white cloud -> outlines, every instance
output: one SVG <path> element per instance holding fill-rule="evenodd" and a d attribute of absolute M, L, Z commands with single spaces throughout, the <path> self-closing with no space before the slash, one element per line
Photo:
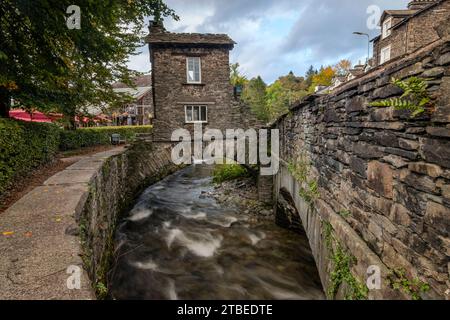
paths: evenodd
<path fill-rule="evenodd" d="M 145 73 L 150 71 L 151 67 L 148 48 L 146 45 L 145 47 L 141 48 L 140 51 L 141 52 L 139 55 L 135 55 L 131 56 L 129 61 L 128 66 L 131 70 L 133 70 L 141 72 L 145 72 Z"/>
<path fill-rule="evenodd" d="M 165 22 L 167 30 L 175 32 L 194 32 L 227 33 L 238 43 L 231 54 L 231 61 L 240 63 L 244 72 L 250 77 L 260 75 L 269 83 L 286 74 L 291 70 L 300 75 L 304 74 L 311 64 L 317 67 L 334 63 L 343 58 L 348 58 L 356 63 L 367 55 L 367 46 L 364 38 L 353 36 L 352 31 L 367 31 L 366 23 L 368 18 L 367 7 L 371 5 L 377 5 L 384 9 L 405 8 L 409 0 L 245 0 L 166 0 L 167 5 L 174 9 L 181 19 L 178 23 L 169 19 Z M 150 67 L 147 47 L 142 55 L 131 58 L 130 66 L 140 71 L 147 71 Z M 374 35 L 380 31 L 374 30 L 370 32 Z"/>

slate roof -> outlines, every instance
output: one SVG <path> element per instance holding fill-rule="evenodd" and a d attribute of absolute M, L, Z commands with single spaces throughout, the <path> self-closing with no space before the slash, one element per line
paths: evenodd
<path fill-rule="evenodd" d="M 396 29 L 413 18 L 419 15 L 440 4 L 447 0 L 438 0 L 437 2 L 431 3 L 427 6 L 421 9 L 417 10 L 405 9 L 407 10 L 388 10 L 384 11 L 382 16 L 380 20 L 380 26 L 383 21 L 384 21 L 385 17 L 390 15 L 393 16 L 404 17 L 404 19 L 403 19 L 396 24 L 391 27 L 392 30 Z M 381 39 L 381 35 L 379 35 L 370 40 L 372 42 L 377 41 L 380 37 Z"/>
<path fill-rule="evenodd" d="M 340 81 L 341 82 L 345 82 L 346 80 L 346 76 L 336 76 L 331 80 L 334 82 Z"/>
<path fill-rule="evenodd" d="M 385 10 L 382 15 L 380 20 L 379 25 L 381 25 L 386 18 L 387 16 L 400 17 L 406 18 L 411 16 L 419 11 L 420 10 L 413 10 L 408 9 L 404 10 Z"/>
<path fill-rule="evenodd" d="M 133 79 L 133 82 L 136 87 L 151 87 L 152 85 L 152 78 L 151 74 L 143 74 Z M 117 82 L 112 85 L 114 89 L 123 88 L 128 88 L 130 87 L 126 84 L 119 82 Z"/>
<path fill-rule="evenodd" d="M 151 91 L 152 88 L 150 87 L 137 87 L 136 89 L 130 88 L 116 88 L 115 87 L 114 92 L 119 93 L 127 94 L 131 96 L 136 100 L 137 100 L 141 99 L 144 95 Z"/>
<path fill-rule="evenodd" d="M 151 33 L 145 38 L 146 42 L 153 45 L 162 44 L 179 44 L 202 45 L 219 45 L 234 46 L 235 42 L 226 34 L 211 34 L 189 33 L 181 33 L 161 32 L 156 33 Z"/>
<path fill-rule="evenodd" d="M 422 9 L 418 10 L 416 10 L 416 12 L 410 15 L 403 20 L 398 23 L 391 28 L 394 29 L 395 29 L 407 22 L 411 19 L 433 8 L 445 1 L 448 1 L 446 0 L 439 0 L 435 2 L 430 4 Z"/>
<path fill-rule="evenodd" d="M 381 37 L 381 35 L 379 35 L 375 37 L 370 40 L 370 42 L 373 42 L 379 40 Z"/>
<path fill-rule="evenodd" d="M 419 10 L 415 10 L 406 9 L 402 10 L 387 10 L 384 12 L 388 15 L 397 16 L 406 16 L 411 15 L 417 12 Z"/>
<path fill-rule="evenodd" d="M 350 71 L 349 69 L 349 74 L 354 75 L 352 76 L 358 77 L 360 75 L 365 73 L 364 69 L 351 69 Z"/>

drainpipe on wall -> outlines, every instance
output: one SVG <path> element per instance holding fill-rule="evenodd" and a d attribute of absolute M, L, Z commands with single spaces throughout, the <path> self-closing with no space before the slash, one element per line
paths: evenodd
<path fill-rule="evenodd" d="M 406 22 L 406 28 L 405 43 L 406 41 L 405 46 L 405 54 L 408 54 L 410 52 L 409 47 L 409 22 Z"/>
<path fill-rule="evenodd" d="M 155 78 L 154 67 L 154 53 L 149 44 L 150 57 L 150 61 L 152 66 L 151 76 L 152 86 L 153 107 L 153 119 L 157 119 L 156 106 L 157 103 L 156 102 Z"/>

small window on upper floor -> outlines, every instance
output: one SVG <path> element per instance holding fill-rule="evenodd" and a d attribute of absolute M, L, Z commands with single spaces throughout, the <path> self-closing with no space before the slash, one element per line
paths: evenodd
<path fill-rule="evenodd" d="M 392 21 L 392 17 L 387 19 L 383 22 L 382 31 L 382 37 L 383 39 L 389 37 L 391 34 Z"/>
<path fill-rule="evenodd" d="M 380 64 L 383 64 L 391 59 L 391 47 L 389 44 L 389 46 L 382 48 L 380 54 Z"/>
<path fill-rule="evenodd" d="M 201 61 L 200 57 L 187 57 L 187 83 L 201 83 Z"/>

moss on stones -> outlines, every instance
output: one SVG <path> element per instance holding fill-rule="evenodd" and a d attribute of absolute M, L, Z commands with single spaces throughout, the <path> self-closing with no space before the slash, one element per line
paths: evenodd
<path fill-rule="evenodd" d="M 330 281 L 327 293 L 328 299 L 335 299 L 338 292 L 341 287 L 345 286 L 344 294 L 345 300 L 366 300 L 368 297 L 368 287 L 355 278 L 351 272 L 352 266 L 357 263 L 356 258 L 346 251 L 335 237 L 333 228 L 329 222 L 323 221 L 322 226 L 324 236 L 327 249 L 330 254 L 330 259 L 332 263 L 332 269 L 330 273 Z"/>
<path fill-rule="evenodd" d="M 289 171 L 300 184 L 299 194 L 311 207 L 314 202 L 320 195 L 318 188 L 318 181 L 313 179 L 309 179 L 311 168 L 311 163 L 307 159 L 306 155 L 302 153 L 297 159 L 290 162 L 288 166 Z"/>

